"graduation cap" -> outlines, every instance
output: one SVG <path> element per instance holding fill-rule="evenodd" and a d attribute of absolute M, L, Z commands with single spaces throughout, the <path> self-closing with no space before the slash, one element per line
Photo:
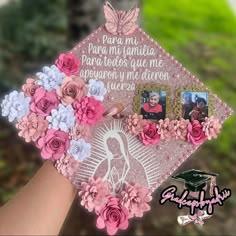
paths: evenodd
<path fill-rule="evenodd" d="M 218 174 L 201 171 L 199 170 L 192 169 L 178 174 L 174 176 L 171 177 L 174 179 L 175 179 L 186 182 L 185 183 L 185 187 L 190 191 L 194 192 L 198 192 L 203 189 L 206 185 L 208 181 L 210 181 L 212 182 Z"/>

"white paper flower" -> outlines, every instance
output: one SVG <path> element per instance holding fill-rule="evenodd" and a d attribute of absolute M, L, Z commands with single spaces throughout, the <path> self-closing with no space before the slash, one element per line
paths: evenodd
<path fill-rule="evenodd" d="M 85 159 L 90 156 L 91 144 L 87 143 L 86 143 L 84 139 L 80 139 L 78 140 L 71 140 L 70 145 L 70 149 L 69 147 L 68 153 L 74 157 L 77 160 L 83 161 Z"/>
<path fill-rule="evenodd" d="M 29 97 L 25 97 L 23 92 L 12 91 L 8 96 L 7 94 L 1 104 L 2 112 L 2 116 L 6 117 L 7 115 L 8 117 L 9 122 L 13 122 L 16 118 L 18 120 L 29 113 L 29 105 L 31 98 Z"/>
<path fill-rule="evenodd" d="M 57 130 L 60 129 L 63 131 L 68 132 L 70 128 L 72 128 L 75 124 L 76 118 L 74 115 L 74 111 L 71 105 L 65 106 L 64 106 L 61 104 L 59 104 L 58 109 L 53 109 L 51 112 L 51 116 L 47 116 L 47 118 L 46 118 L 49 122 L 49 129 L 53 129 Z"/>
<path fill-rule="evenodd" d="M 107 91 L 105 87 L 103 82 L 101 81 L 99 81 L 91 79 L 90 81 L 89 79 L 88 90 L 88 95 L 89 97 L 94 95 L 95 99 L 103 101 L 104 97 L 104 96 L 107 92 Z"/>
<path fill-rule="evenodd" d="M 57 88 L 60 84 L 62 84 L 63 79 L 65 76 L 65 74 L 60 72 L 60 70 L 54 65 L 50 67 L 47 66 L 43 67 L 42 72 L 40 72 L 36 74 L 39 78 L 40 79 L 36 81 L 36 84 L 41 86 L 48 91 L 50 91 Z"/>

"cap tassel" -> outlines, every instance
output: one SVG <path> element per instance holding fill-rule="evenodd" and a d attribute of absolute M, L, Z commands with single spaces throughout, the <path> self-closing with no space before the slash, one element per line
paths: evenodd
<path fill-rule="evenodd" d="M 214 188 L 216 185 L 216 177 L 215 176 L 211 176 L 210 190 L 210 196 L 213 197 L 214 195 Z"/>

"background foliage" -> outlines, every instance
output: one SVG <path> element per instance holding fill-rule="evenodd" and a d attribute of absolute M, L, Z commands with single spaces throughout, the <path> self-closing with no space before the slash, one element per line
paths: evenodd
<path fill-rule="evenodd" d="M 146 0 L 142 2 L 143 10 L 143 28 L 170 53 L 198 77 L 236 111 L 236 68 L 235 64 L 236 52 L 236 19 L 226 0 L 197 0 L 193 1 L 185 0 Z M 10 3 L 0 9 L 0 89 L 1 97 L 13 88 L 19 88 L 27 76 L 33 75 L 44 65 L 52 63 L 59 53 L 68 49 L 68 15 L 68 8 L 65 0 L 48 1 L 44 0 L 18 0 Z M 236 235 L 235 221 L 236 213 L 236 183 L 235 179 L 236 167 L 236 143 L 235 114 L 225 124 L 222 132 L 218 139 L 207 143 L 181 166 L 177 171 L 193 168 L 219 173 L 218 182 L 219 186 L 232 189 L 232 197 L 226 201 L 224 207 L 217 208 L 213 217 L 206 221 L 204 228 L 192 224 L 182 228 L 177 225 L 176 219 L 177 215 L 186 214 L 187 210 L 177 210 L 175 205 L 169 204 L 160 207 L 158 202 L 161 190 L 174 182 L 170 180 L 163 184 L 155 194 L 152 203 L 152 211 L 146 214 L 144 218 L 134 220 L 125 234 L 135 235 L 174 235 L 178 234 L 213 235 Z M 15 129 L 6 121 L 2 119 L 0 123 L 0 204 L 4 204 L 11 197 L 28 181 L 41 165 L 38 151 L 30 144 L 26 144 L 18 137 Z M 103 232 L 97 232 L 94 223 L 95 219 L 75 202 L 63 228 L 61 234 L 75 234 L 80 235 L 103 234 Z"/>

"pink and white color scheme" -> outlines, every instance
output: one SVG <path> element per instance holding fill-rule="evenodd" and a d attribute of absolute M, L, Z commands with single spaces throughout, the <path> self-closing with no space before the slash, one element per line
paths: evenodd
<path fill-rule="evenodd" d="M 2 116 L 8 116 L 10 122 L 15 121 L 21 137 L 25 138 L 26 142 L 33 141 L 41 151 L 42 158 L 52 160 L 59 172 L 68 178 L 78 189 L 81 204 L 90 211 L 94 211 L 97 215 L 97 227 L 102 229 L 106 227 L 108 234 L 113 235 L 120 229 L 125 230 L 128 226 L 128 220 L 132 217 L 142 217 L 144 212 L 150 209 L 151 194 L 203 143 L 208 139 L 216 138 L 219 133 L 224 121 L 232 114 L 232 110 L 141 29 L 136 25 L 139 9 L 135 7 L 129 11 L 116 11 L 108 1 L 104 6 L 104 11 L 106 22 L 69 52 L 61 54 L 52 66 L 46 66 L 33 78 L 28 78 L 22 88 L 23 92 L 14 91 L 5 97 L 2 103 Z M 181 101 L 180 92 L 191 92 L 191 88 L 206 92 L 211 102 L 211 114 L 200 121 L 196 120 L 190 121 L 181 117 Z M 157 94 L 156 88 L 160 87 L 159 91 L 165 90 L 166 103 L 160 110 L 167 112 L 165 118 L 158 120 L 146 120 L 136 109 L 137 104 L 148 103 L 145 96 L 140 98 L 140 102 L 134 99 L 139 95 L 139 86 L 148 87 L 150 92 Z M 198 115 L 197 105 L 194 112 Z M 142 94 L 147 93 L 145 88 Z"/>
<path fill-rule="evenodd" d="M 96 98 L 93 94 L 96 89 L 89 92 L 91 85 L 98 84 L 103 97 L 107 93 L 102 81 L 94 80 L 87 83 L 78 76 L 79 70 L 80 60 L 70 53 L 66 54 L 61 54 L 56 61 L 56 65 L 48 66 L 43 67 L 42 72 L 36 73 L 37 77 L 27 79 L 25 84 L 22 87 L 22 92 L 13 91 L 8 96 L 7 94 L 1 104 L 2 110 L 2 115 L 7 116 L 10 122 L 15 122 L 15 126 L 19 131 L 19 136 L 23 138 L 26 142 L 33 142 L 39 148 L 43 159 L 50 159 L 55 165 L 56 169 L 73 183 L 73 176 L 80 163 L 90 156 L 91 148 L 90 140 L 93 127 L 98 122 L 103 120 L 103 113 L 105 110 L 100 97 Z"/>

